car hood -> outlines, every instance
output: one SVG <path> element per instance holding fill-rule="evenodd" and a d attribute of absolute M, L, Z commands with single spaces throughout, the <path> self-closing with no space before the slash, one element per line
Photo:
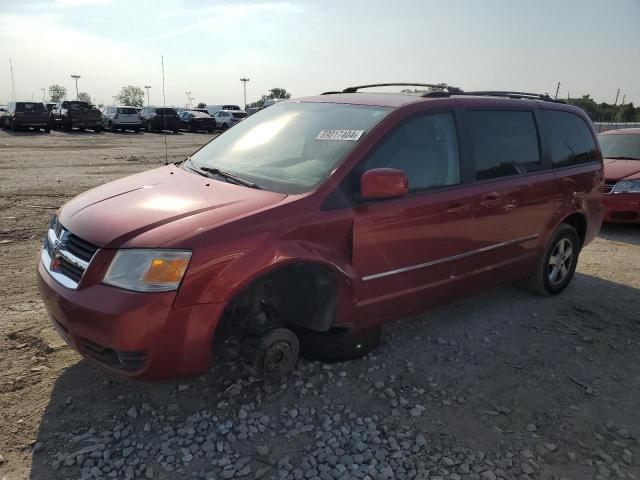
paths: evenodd
<path fill-rule="evenodd" d="M 207 178 L 170 165 L 120 179 L 90 190 L 76 197 L 63 206 L 59 213 L 59 220 L 64 227 L 79 237 L 100 247 L 114 248 L 125 247 L 158 247 L 176 238 L 208 226 L 214 226 L 268 207 L 286 198 L 285 194 L 263 191 Z"/>
<path fill-rule="evenodd" d="M 620 160 L 604 159 L 604 166 L 605 178 L 608 180 L 612 180 L 616 181 L 624 179 L 628 177 L 636 178 L 640 178 L 640 160 Z"/>

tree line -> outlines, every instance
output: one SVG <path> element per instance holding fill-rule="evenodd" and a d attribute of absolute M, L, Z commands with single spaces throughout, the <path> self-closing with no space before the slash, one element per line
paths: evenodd
<path fill-rule="evenodd" d="M 562 100 L 567 103 L 581 108 L 586 112 L 593 122 L 640 122 L 640 107 L 636 107 L 631 103 L 626 103 L 622 105 L 609 104 L 604 102 L 598 103 L 593 100 L 589 95 L 584 95 L 579 98 L 571 98 L 567 100 Z"/>

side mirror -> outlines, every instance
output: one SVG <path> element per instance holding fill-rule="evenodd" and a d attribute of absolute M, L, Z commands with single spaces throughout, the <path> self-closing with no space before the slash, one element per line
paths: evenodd
<path fill-rule="evenodd" d="M 403 171 L 391 168 L 378 168 L 367 171 L 362 175 L 360 183 L 361 199 L 375 199 L 394 198 L 403 196 L 408 193 L 408 179 L 406 175 Z"/>

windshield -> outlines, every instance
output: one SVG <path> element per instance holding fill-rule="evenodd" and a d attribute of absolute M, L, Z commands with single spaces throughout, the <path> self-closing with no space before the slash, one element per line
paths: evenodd
<path fill-rule="evenodd" d="M 604 135 L 599 135 L 598 137 L 602 152 L 604 158 L 625 158 L 637 160 L 640 160 L 640 134 L 606 134 Z"/>
<path fill-rule="evenodd" d="M 156 114 L 158 115 L 173 116 L 177 115 L 177 112 L 172 108 L 157 108 L 156 110 Z"/>
<path fill-rule="evenodd" d="M 68 101 L 64 102 L 63 107 L 67 108 L 76 109 L 91 109 L 92 107 L 91 105 L 86 102 L 80 101 Z"/>
<path fill-rule="evenodd" d="M 16 102 L 16 112 L 46 112 L 46 109 L 43 103 L 38 103 Z"/>
<path fill-rule="evenodd" d="M 323 180 L 344 158 L 347 154 L 391 109 L 387 108 L 328 103 L 310 103 L 289 102 L 278 104 L 252 115 L 212 141 L 192 156 L 190 162 L 186 162 L 187 167 L 196 168 L 209 167 L 228 172 L 256 184 L 263 189 L 287 194 L 303 193 L 311 190 Z"/>

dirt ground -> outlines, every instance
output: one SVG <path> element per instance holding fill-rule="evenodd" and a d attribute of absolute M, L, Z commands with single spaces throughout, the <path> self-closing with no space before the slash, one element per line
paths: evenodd
<path fill-rule="evenodd" d="M 336 364 L 302 361 L 294 374 L 276 385 L 250 378 L 234 365 L 217 365 L 205 376 L 178 383 L 132 384 L 107 375 L 67 347 L 51 327 L 35 287 L 35 270 L 44 231 L 53 212 L 66 200 L 94 186 L 165 163 L 163 135 L 152 134 L 0 132 L 0 449 L 0 479 L 127 478 L 416 478 L 468 479 L 525 478 L 533 479 L 640 478 L 640 226 L 605 226 L 597 239 L 582 252 L 576 276 L 566 292 L 554 298 L 538 298 L 509 285 L 388 325 L 382 347 L 362 360 Z M 210 139 L 212 135 L 187 133 L 167 136 L 168 161 L 180 160 Z"/>

